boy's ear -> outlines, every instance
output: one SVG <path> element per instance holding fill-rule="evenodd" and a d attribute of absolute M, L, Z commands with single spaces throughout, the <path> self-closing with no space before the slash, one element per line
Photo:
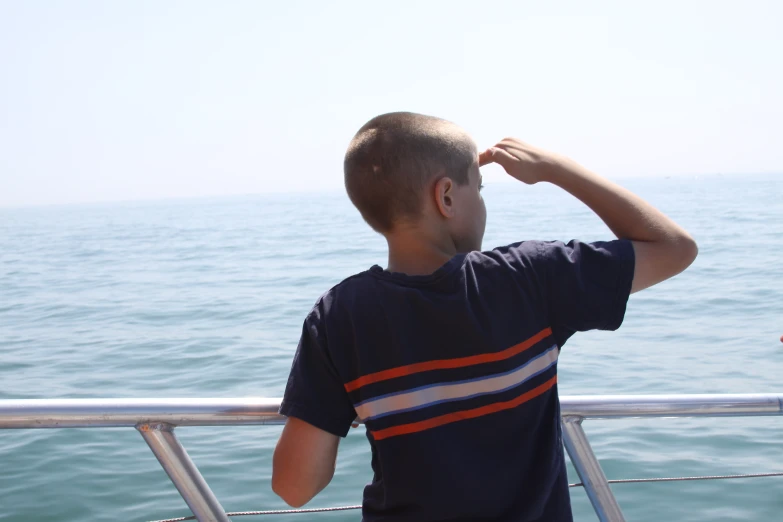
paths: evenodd
<path fill-rule="evenodd" d="M 454 200 L 453 202 L 454 182 L 448 177 L 442 177 L 434 184 L 434 193 L 436 206 L 443 217 L 448 218 L 452 218 L 454 215 Z"/>

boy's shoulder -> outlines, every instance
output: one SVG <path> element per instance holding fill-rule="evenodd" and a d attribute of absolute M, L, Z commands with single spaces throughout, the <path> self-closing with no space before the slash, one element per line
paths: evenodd
<path fill-rule="evenodd" d="M 311 317 L 320 318 L 325 314 L 331 312 L 336 305 L 344 303 L 346 299 L 352 299 L 363 292 L 371 285 L 372 277 L 370 273 L 372 269 L 368 269 L 349 276 L 322 293 L 318 298 L 308 314 L 307 318 L 310 319 Z"/>
<path fill-rule="evenodd" d="M 525 240 L 485 250 L 456 255 L 434 273 L 426 276 L 408 276 L 387 271 L 376 265 L 347 277 L 324 292 L 316 301 L 308 317 L 312 315 L 322 319 L 325 315 L 340 311 L 349 313 L 357 311 L 370 304 L 388 298 L 393 294 L 414 291 L 448 291 L 461 284 L 469 284 L 471 279 L 484 275 L 488 277 L 482 283 L 502 285 L 511 282 L 530 284 L 542 283 L 549 278 L 559 279 L 569 273 L 573 276 L 589 275 L 591 265 L 603 265 L 606 261 L 633 260 L 633 250 L 628 240 L 599 241 L 590 243 L 574 240 L 567 242 L 556 240 Z M 599 271 L 603 272 L 603 266 L 598 266 Z"/>
<path fill-rule="evenodd" d="M 493 260 L 502 262 L 514 269 L 531 269 L 544 270 L 555 265 L 567 265 L 574 266 L 589 260 L 586 258 L 597 257 L 616 260 L 624 260 L 633 259 L 633 249 L 631 241 L 623 239 L 589 242 L 573 239 L 567 242 L 556 240 L 528 240 L 497 247 L 489 251 L 481 252 L 480 255 Z"/>
<path fill-rule="evenodd" d="M 387 290 L 398 286 L 402 288 L 428 288 L 437 287 L 442 280 L 448 279 L 468 266 L 483 270 L 498 271 L 520 268 L 520 261 L 524 265 L 532 265 L 532 260 L 544 256 L 547 242 L 532 240 L 528 240 L 483 251 L 476 251 L 455 256 L 433 274 L 425 276 L 410 276 L 389 272 L 376 265 L 347 277 L 321 294 L 312 309 L 327 311 L 336 305 L 347 306 L 364 297 L 380 298 L 377 291 L 378 285 L 383 282 L 391 282 L 396 284 L 384 285 Z"/>
<path fill-rule="evenodd" d="M 481 261 L 490 260 L 503 265 L 512 265 L 522 261 L 530 262 L 546 255 L 546 250 L 550 248 L 550 244 L 555 244 L 559 242 L 553 242 L 537 240 L 525 240 L 506 245 L 498 246 L 489 250 L 472 253 L 474 260 Z"/>

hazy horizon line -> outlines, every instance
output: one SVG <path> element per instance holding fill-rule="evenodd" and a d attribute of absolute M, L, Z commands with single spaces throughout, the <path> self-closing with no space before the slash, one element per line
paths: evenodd
<path fill-rule="evenodd" d="M 117 204 L 191 201 L 200 200 L 240 198 L 271 195 L 296 194 L 332 194 L 345 191 L 343 186 L 329 187 L 319 186 L 311 189 L 273 190 L 261 192 L 233 193 L 204 195 L 156 196 L 129 199 L 103 199 L 61 202 L 48 202 L 13 204 L 0 203 L 0 210 L 27 209 L 47 207 L 63 207 Z M 649 179 L 689 179 L 705 177 L 772 177 L 783 175 L 783 171 L 770 171 L 745 173 L 737 172 L 721 173 L 681 174 L 618 176 L 606 177 L 615 182 Z M 514 179 L 505 179 L 501 180 L 485 180 L 484 185 L 488 187 L 516 183 Z"/>

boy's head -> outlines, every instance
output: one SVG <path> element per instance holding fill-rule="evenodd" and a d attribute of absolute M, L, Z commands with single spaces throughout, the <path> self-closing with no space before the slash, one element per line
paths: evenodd
<path fill-rule="evenodd" d="M 465 131 L 453 123 L 438 118 L 412 113 L 398 112 L 377 116 L 365 124 L 353 138 L 346 153 L 344 163 L 345 185 L 350 198 L 368 224 L 375 230 L 387 236 L 402 226 L 427 224 L 450 236 L 460 253 L 480 249 L 484 231 L 486 212 L 483 201 L 479 193 L 481 178 L 478 167 L 477 146 Z"/>

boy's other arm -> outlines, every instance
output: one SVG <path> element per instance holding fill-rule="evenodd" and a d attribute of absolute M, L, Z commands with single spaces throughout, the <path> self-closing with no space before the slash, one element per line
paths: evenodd
<path fill-rule="evenodd" d="M 289 505 L 296 508 L 300 507 L 308 502 L 329 484 L 334 474 L 339 441 L 339 437 L 323 430 L 295 417 L 288 417 L 281 436 L 274 451 L 273 463 L 272 490 Z"/>
<path fill-rule="evenodd" d="M 492 162 L 500 164 L 508 174 L 528 184 L 544 181 L 557 185 L 579 199 L 598 215 L 618 238 L 632 240 L 635 256 L 635 269 L 631 292 L 642 290 L 674 276 L 686 269 L 697 256 L 698 250 L 696 243 L 688 233 L 673 221 L 644 200 L 627 190 L 568 159 L 533 147 L 513 138 L 506 138 L 480 155 L 480 165 Z"/>

